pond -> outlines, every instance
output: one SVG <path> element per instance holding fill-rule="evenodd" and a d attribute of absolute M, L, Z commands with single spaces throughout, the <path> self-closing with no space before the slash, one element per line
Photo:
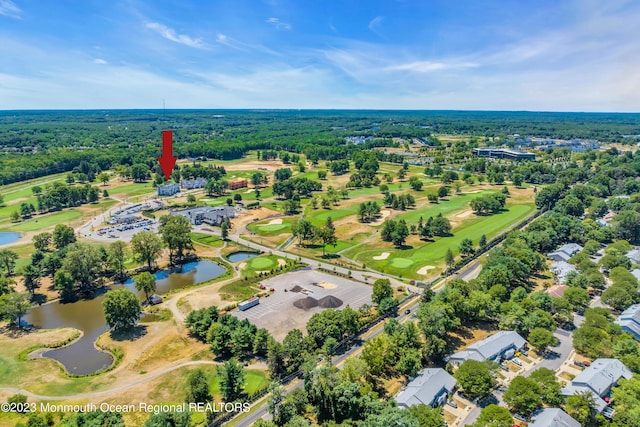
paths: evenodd
<path fill-rule="evenodd" d="M 71 303 L 65 303 L 55 302 L 35 307 L 24 318 L 25 323 L 41 328 L 48 329 L 66 327 L 72 327 L 82 331 L 84 335 L 70 346 L 46 351 L 43 355 L 57 360 L 64 365 L 69 373 L 81 375 L 90 374 L 107 368 L 114 362 L 111 355 L 96 348 L 94 343 L 98 337 L 109 329 L 103 312 L 102 303 L 106 290 L 90 300 L 81 300 Z M 156 293 L 160 294 L 216 278 L 224 274 L 225 269 L 217 264 L 210 261 L 199 261 L 185 264 L 180 268 L 173 270 L 164 270 L 156 273 L 157 285 Z M 122 285 L 113 286 L 114 290 L 124 286 L 136 292 L 131 278 Z M 144 294 L 139 293 L 140 300 L 144 299 Z"/>
<path fill-rule="evenodd" d="M 246 260 L 257 256 L 260 255 L 258 252 L 240 251 L 229 254 L 227 257 L 228 260 L 233 263 Z"/>
<path fill-rule="evenodd" d="M 0 246 L 8 244 L 13 243 L 19 240 L 22 236 L 20 233 L 12 232 L 0 232 Z"/>

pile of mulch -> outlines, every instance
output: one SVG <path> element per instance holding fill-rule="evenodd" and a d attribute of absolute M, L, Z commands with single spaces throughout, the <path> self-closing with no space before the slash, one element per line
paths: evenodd
<path fill-rule="evenodd" d="M 343 304 L 342 300 L 332 295 L 327 295 L 329 296 L 324 297 L 319 300 L 318 301 L 318 305 L 323 308 L 335 308 L 339 307 Z"/>
<path fill-rule="evenodd" d="M 298 308 L 307 310 L 308 309 L 318 306 L 318 300 L 312 297 L 307 297 L 298 300 L 294 302 L 294 306 Z"/>
<path fill-rule="evenodd" d="M 299 286 L 300 285 L 295 285 L 294 287 L 290 289 L 290 292 L 300 292 L 304 290 L 305 289 Z"/>

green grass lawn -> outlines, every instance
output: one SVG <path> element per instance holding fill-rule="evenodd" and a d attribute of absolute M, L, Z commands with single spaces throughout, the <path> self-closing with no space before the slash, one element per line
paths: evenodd
<path fill-rule="evenodd" d="M 259 291 L 253 284 L 242 283 L 238 281 L 234 281 L 221 287 L 219 292 L 223 300 L 230 301 L 242 301 L 247 299 L 251 297 Z"/>
<path fill-rule="evenodd" d="M 424 220 L 431 216 L 435 217 L 441 213 L 445 216 L 454 211 L 460 210 L 468 204 L 471 200 L 484 195 L 497 192 L 499 190 L 485 190 L 478 193 L 461 193 L 448 196 L 446 201 L 441 201 L 438 203 L 429 203 L 426 207 L 410 210 L 405 213 L 399 215 L 393 218 L 396 219 L 404 219 L 408 224 L 417 223 L 422 215 Z"/>
<path fill-rule="evenodd" d="M 54 226 L 58 224 L 64 224 L 82 217 L 82 213 L 75 209 L 68 209 L 60 212 L 47 214 L 42 216 L 38 215 L 28 220 L 13 224 L 3 229 L 3 231 L 34 231 L 43 229 Z"/>
<path fill-rule="evenodd" d="M 456 255 L 461 241 L 465 238 L 470 238 L 476 246 L 483 234 L 489 239 L 523 219 L 534 211 L 535 207 L 532 203 L 526 204 L 508 205 L 506 210 L 498 214 L 487 216 L 475 216 L 468 219 L 460 226 L 453 230 L 453 236 L 436 238 L 434 242 L 425 242 L 408 249 L 394 249 L 387 243 L 382 243 L 377 240 L 362 246 L 346 251 L 345 256 L 350 258 L 359 263 L 363 263 L 376 270 L 408 278 L 422 278 L 416 273 L 420 268 L 430 265 L 438 267 L 444 265 L 444 259 L 447 249 L 451 249 Z M 384 260 L 374 260 L 373 256 L 380 256 L 384 252 L 390 252 L 390 256 Z"/>
<path fill-rule="evenodd" d="M 106 189 L 110 195 L 116 195 L 122 197 L 127 197 L 136 196 L 144 194 L 151 193 L 157 191 L 153 187 L 151 182 L 146 182 L 142 183 L 134 183 L 113 188 L 114 189 Z"/>
<path fill-rule="evenodd" d="M 260 222 L 252 223 L 247 226 L 248 230 L 261 236 L 273 236 L 285 233 L 291 233 L 291 223 L 295 220 L 290 218 L 282 218 L 282 224 L 269 224 L 271 220 Z"/>
<path fill-rule="evenodd" d="M 335 222 L 337 220 L 348 216 L 357 214 L 359 208 L 359 204 L 353 202 L 351 205 L 347 205 L 348 201 L 341 201 L 341 205 L 332 207 L 332 209 L 325 209 L 321 208 L 315 209 L 307 208 L 306 213 L 307 218 L 311 221 L 311 223 L 317 226 L 324 225 L 329 217 Z"/>
<path fill-rule="evenodd" d="M 221 238 L 213 235 L 201 233 L 193 232 L 190 233 L 192 240 L 196 243 L 217 248 L 222 247 L 224 242 Z"/>

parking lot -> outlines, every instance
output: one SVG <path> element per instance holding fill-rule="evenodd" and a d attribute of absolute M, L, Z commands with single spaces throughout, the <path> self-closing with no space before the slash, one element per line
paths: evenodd
<path fill-rule="evenodd" d="M 154 220 L 146 218 L 137 218 L 135 222 L 128 224 L 120 224 L 101 228 L 93 232 L 87 233 L 87 237 L 89 237 L 97 240 L 110 241 L 121 240 L 126 241 L 130 241 L 133 235 L 141 231 L 149 231 L 158 232 L 158 222 Z"/>
<path fill-rule="evenodd" d="M 261 298 L 259 304 L 245 311 L 237 311 L 232 314 L 240 319 L 247 319 L 259 327 L 266 328 L 277 340 L 282 340 L 290 330 L 297 328 L 306 333 L 306 323 L 312 315 L 326 309 L 318 305 L 307 308 L 298 308 L 293 303 L 299 300 L 315 301 L 325 301 L 329 299 L 335 304 L 336 299 L 343 302 L 337 309 L 342 309 L 348 305 L 352 308 L 357 310 L 362 305 L 372 303 L 371 299 L 372 287 L 367 285 L 310 269 L 287 273 L 261 282 L 266 288 L 275 288 L 268 298 Z"/>

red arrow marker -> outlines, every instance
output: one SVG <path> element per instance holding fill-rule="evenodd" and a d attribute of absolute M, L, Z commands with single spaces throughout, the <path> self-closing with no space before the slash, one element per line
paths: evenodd
<path fill-rule="evenodd" d="M 165 180 L 169 180 L 177 160 L 177 158 L 173 156 L 172 147 L 172 130 L 166 130 L 162 132 L 162 155 L 158 159 L 160 165 L 165 176 Z"/>

